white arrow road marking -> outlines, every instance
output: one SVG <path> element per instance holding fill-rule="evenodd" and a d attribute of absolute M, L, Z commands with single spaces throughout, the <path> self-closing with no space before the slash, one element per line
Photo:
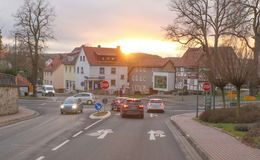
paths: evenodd
<path fill-rule="evenodd" d="M 113 133 L 112 129 L 103 129 L 101 130 L 96 131 L 98 132 L 94 132 L 87 135 L 92 136 L 96 136 L 98 140 L 99 139 L 104 139 L 106 136 L 107 135 L 110 133 Z"/>
<path fill-rule="evenodd" d="M 156 140 L 156 137 L 161 137 L 159 138 L 165 137 L 166 137 L 166 136 L 163 131 L 159 130 L 154 131 L 152 130 L 151 130 L 147 133 L 150 135 L 149 140 Z"/>
<path fill-rule="evenodd" d="M 158 115 L 156 114 L 151 113 L 150 116 L 151 118 L 155 117 L 158 117 Z"/>

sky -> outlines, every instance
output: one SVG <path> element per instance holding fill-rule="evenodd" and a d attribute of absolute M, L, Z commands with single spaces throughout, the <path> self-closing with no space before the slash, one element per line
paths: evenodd
<path fill-rule="evenodd" d="M 184 52 L 184 48 L 177 43 L 166 40 L 163 27 L 173 23 L 174 14 L 169 10 L 168 5 L 171 0 L 49 0 L 50 4 L 55 8 L 56 17 L 53 26 L 53 28 L 55 39 L 47 43 L 46 53 L 58 53 L 69 52 L 74 48 L 83 44 L 90 46 L 95 46 L 100 45 L 103 47 L 111 47 L 116 48 L 119 44 L 124 53 L 139 52 L 155 54 L 165 57 L 172 56 L 179 56 Z M 4 40 L 3 38 L 4 43 L 14 43 L 14 38 L 10 36 L 10 32 L 13 30 L 14 20 L 13 16 L 19 7 L 23 4 L 23 0 L 0 0 L 0 26 L 2 29 Z"/>

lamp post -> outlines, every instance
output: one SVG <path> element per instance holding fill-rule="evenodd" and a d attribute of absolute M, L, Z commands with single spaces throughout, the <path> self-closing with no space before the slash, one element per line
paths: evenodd
<path fill-rule="evenodd" d="M 15 58 L 14 62 L 15 68 L 15 72 L 17 72 L 17 37 L 20 36 L 20 33 L 17 33 L 16 31 L 15 36 Z"/>

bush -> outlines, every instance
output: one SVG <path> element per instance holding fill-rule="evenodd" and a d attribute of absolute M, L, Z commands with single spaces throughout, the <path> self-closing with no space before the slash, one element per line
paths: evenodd
<path fill-rule="evenodd" d="M 204 112 L 200 115 L 200 118 L 202 121 L 214 123 L 253 123 L 259 120 L 260 120 L 260 107 L 256 105 L 252 105 L 252 104 L 240 108 L 240 115 L 238 118 L 236 115 L 236 108 L 225 108 L 227 109 L 221 108 L 223 109 L 208 110 Z"/>
<path fill-rule="evenodd" d="M 255 128 L 250 129 L 248 133 L 243 137 L 243 141 L 252 146 L 252 147 L 256 147 L 256 148 L 260 149 L 260 122 L 259 122 L 253 127 Z"/>
<path fill-rule="evenodd" d="M 237 124 L 236 126 L 235 124 L 234 130 L 239 131 L 245 132 L 249 131 L 250 127 L 249 125 L 245 124 Z"/>

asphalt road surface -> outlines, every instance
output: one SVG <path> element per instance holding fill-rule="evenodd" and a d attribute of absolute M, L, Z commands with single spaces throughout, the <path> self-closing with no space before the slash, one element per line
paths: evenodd
<path fill-rule="evenodd" d="M 113 112 L 110 118 L 102 120 L 93 120 L 89 119 L 89 115 L 94 112 L 93 106 L 87 106 L 84 110 L 82 114 L 73 114 L 61 115 L 59 109 L 60 102 L 55 102 L 59 99 L 50 99 L 46 100 L 20 100 L 20 105 L 33 109 L 39 112 L 40 116 L 29 120 L 23 121 L 8 126 L 0 127 L 0 160 L 7 160 L 73 160 L 129 160 L 133 159 L 138 160 L 184 160 L 187 156 L 179 145 L 166 123 L 170 116 L 174 114 L 178 114 L 190 112 L 194 112 L 194 104 L 180 104 L 172 102 L 166 102 L 166 109 L 165 113 L 145 113 L 144 119 L 140 119 L 133 117 L 121 118 L 118 112 Z"/>

